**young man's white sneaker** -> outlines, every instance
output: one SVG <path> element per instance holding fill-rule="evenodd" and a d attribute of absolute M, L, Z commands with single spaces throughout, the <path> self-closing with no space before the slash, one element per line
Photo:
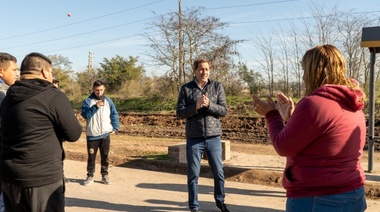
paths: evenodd
<path fill-rule="evenodd" d="M 109 181 L 108 175 L 104 175 L 102 178 L 101 182 L 104 184 L 108 184 L 106 185 L 110 184 L 110 179 Z"/>
<path fill-rule="evenodd" d="M 89 185 L 93 183 L 94 182 L 93 177 L 88 176 L 84 182 L 84 185 Z"/>

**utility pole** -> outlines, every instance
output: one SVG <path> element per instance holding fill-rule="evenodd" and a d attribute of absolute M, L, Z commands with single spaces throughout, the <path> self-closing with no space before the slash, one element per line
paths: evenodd
<path fill-rule="evenodd" d="M 182 80 L 183 66 L 183 47 L 182 30 L 182 1 L 180 0 L 178 0 L 179 4 L 179 13 L 178 11 L 179 25 L 178 33 L 179 39 L 178 37 L 179 43 L 179 76 L 178 81 L 179 85 L 178 89 L 182 85 L 181 78 Z"/>
<path fill-rule="evenodd" d="M 91 52 L 89 52 L 88 59 L 88 73 L 87 71 L 88 75 L 88 82 L 91 89 L 92 82 L 93 83 L 95 80 L 95 73 L 93 67 L 93 53 Z M 89 91 L 91 94 L 91 90 L 90 88 Z"/>
<path fill-rule="evenodd" d="M 88 70 L 91 72 L 93 69 L 93 64 L 92 66 L 93 62 L 93 53 L 91 52 L 89 52 L 88 59 Z"/>
<path fill-rule="evenodd" d="M 362 30 L 362 34 L 361 47 L 368 47 L 370 52 L 370 65 L 369 88 L 369 103 L 368 105 L 369 111 L 367 139 L 368 145 L 368 172 L 372 173 L 374 168 L 374 149 L 375 141 L 380 140 L 380 137 L 375 135 L 375 116 L 376 118 L 375 109 L 375 102 L 376 104 L 375 97 L 376 99 L 375 90 L 375 74 L 376 54 L 380 52 L 380 26 L 375 27 L 364 27 Z"/>

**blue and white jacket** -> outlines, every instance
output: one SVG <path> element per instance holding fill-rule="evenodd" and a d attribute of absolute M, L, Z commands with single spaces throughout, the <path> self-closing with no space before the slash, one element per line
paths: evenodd
<path fill-rule="evenodd" d="M 84 119 L 86 119 L 86 132 L 87 140 L 95 140 L 109 136 L 112 131 L 118 132 L 119 128 L 119 122 L 118 113 L 114 104 L 112 100 L 108 97 L 104 95 L 104 106 L 98 108 L 96 104 L 99 100 L 93 92 L 90 96 L 83 101 L 81 114 Z"/>

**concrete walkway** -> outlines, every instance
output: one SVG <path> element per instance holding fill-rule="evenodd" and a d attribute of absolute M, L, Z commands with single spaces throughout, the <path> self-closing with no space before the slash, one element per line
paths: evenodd
<path fill-rule="evenodd" d="M 100 167 L 98 163 L 96 169 L 95 182 L 87 187 L 82 184 L 86 176 L 86 163 L 77 161 L 65 160 L 65 175 L 72 181 L 66 185 L 66 212 L 98 212 L 123 211 L 134 212 L 165 211 L 178 212 L 189 211 L 187 204 L 187 199 L 186 176 L 182 175 L 136 169 L 116 167 L 110 167 L 110 173 L 111 185 L 105 185 L 100 183 L 101 177 L 99 173 Z M 286 199 L 284 189 L 272 187 L 226 181 L 226 202 L 231 212 L 269 212 L 284 211 Z M 213 199 L 213 180 L 206 178 L 201 178 L 199 182 L 199 198 L 201 206 L 200 212 L 218 212 Z M 380 207 L 380 201 L 367 200 L 368 207 L 367 212 L 378 212 Z"/>

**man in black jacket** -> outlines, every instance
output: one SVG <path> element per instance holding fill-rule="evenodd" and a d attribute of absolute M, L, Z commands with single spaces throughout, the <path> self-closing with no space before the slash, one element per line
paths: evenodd
<path fill-rule="evenodd" d="M 52 83 L 52 68 L 50 59 L 39 53 L 29 53 L 22 62 L 20 72 L 21 78 L 9 88 L 0 108 L 1 121 L 2 145 L 0 164 L 0 174 L 4 195 L 5 211 L 22 211 L 37 212 L 48 211 L 63 212 L 65 205 L 65 187 L 63 179 L 63 155 L 62 141 L 77 141 L 81 134 L 82 128 L 65 94 L 55 87 Z"/>
<path fill-rule="evenodd" d="M 200 206 L 198 200 L 198 181 L 201 165 L 201 157 L 205 151 L 214 177 L 214 198 L 216 202 L 216 206 L 223 212 L 229 212 L 224 202 L 225 195 L 224 188 L 224 176 L 222 160 L 222 149 L 221 140 L 222 130 L 221 123 L 219 119 L 227 115 L 227 106 L 225 93 L 222 84 L 216 81 L 209 80 L 210 69 L 208 60 L 203 59 L 199 59 L 194 62 L 193 68 L 195 79 L 182 86 L 178 97 L 177 110 L 177 116 L 180 120 L 186 118 L 186 124 L 185 128 L 186 134 L 186 154 L 188 167 L 187 176 L 189 209 L 193 212 L 197 212 Z"/>

